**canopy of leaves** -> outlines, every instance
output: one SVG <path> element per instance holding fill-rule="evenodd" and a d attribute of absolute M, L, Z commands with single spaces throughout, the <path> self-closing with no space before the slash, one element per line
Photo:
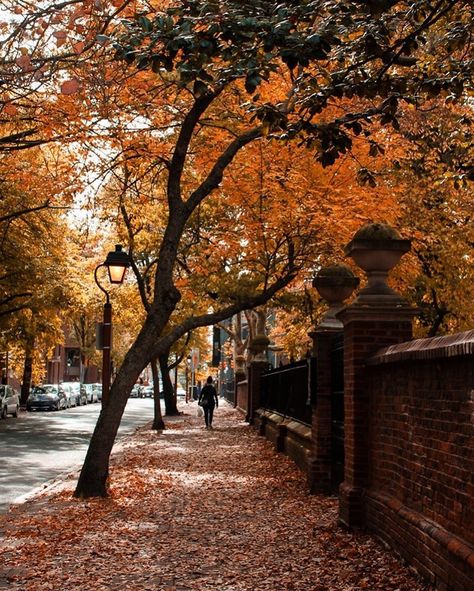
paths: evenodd
<path fill-rule="evenodd" d="M 375 121 L 398 128 L 399 106 L 406 102 L 415 104 L 424 98 L 443 94 L 455 98 L 472 89 L 472 52 L 468 51 L 472 14 L 469 1 L 442 0 L 434 4 L 427 1 L 358 2 L 351 0 L 308 0 L 301 2 L 250 1 L 206 2 L 196 0 L 173 3 L 165 10 L 142 14 L 123 22 L 124 32 L 113 41 L 117 57 L 136 64 L 139 69 L 151 69 L 165 80 L 191 89 L 196 98 L 219 93 L 234 80 L 243 79 L 246 91 L 255 99 L 248 104 L 248 111 L 272 132 L 290 137 L 299 136 L 308 147 L 313 149 L 324 166 L 330 164 L 352 147 L 352 135 L 370 134 L 370 124 Z M 288 101 L 260 101 L 257 92 L 262 84 L 269 81 L 284 65 L 290 70 L 293 87 Z M 327 118 L 323 114 L 329 105 L 355 97 L 360 101 L 351 108 L 341 106 L 338 116 Z"/>

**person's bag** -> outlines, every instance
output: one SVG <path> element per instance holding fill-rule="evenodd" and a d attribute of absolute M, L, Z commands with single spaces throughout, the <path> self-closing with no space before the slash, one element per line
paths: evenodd
<path fill-rule="evenodd" d="M 201 406 L 198 406 L 197 409 L 197 415 L 200 419 L 202 417 L 204 413 L 203 414 L 203 410 Z"/>

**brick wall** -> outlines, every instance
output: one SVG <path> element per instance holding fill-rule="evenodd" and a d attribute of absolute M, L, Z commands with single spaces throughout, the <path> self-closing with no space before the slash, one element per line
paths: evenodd
<path fill-rule="evenodd" d="M 248 409 L 248 384 L 247 380 L 237 382 L 236 389 L 236 407 L 247 415 Z"/>
<path fill-rule="evenodd" d="M 474 331 L 452 336 L 418 340 L 386 348 L 370 360 L 368 369 L 369 383 L 369 464 L 365 508 L 367 526 L 393 546 L 431 582 L 439 589 L 455 591 L 473 591 L 474 584 Z"/>
<path fill-rule="evenodd" d="M 369 410 L 370 394 L 366 367 L 367 359 L 374 355 L 380 348 L 396 344 L 411 338 L 412 332 L 412 319 L 414 312 L 408 305 L 393 306 L 382 303 L 378 305 L 366 306 L 357 301 L 337 314 L 344 324 L 344 422 L 345 430 L 344 453 L 344 480 L 339 489 L 339 521 L 349 527 L 363 527 L 365 523 L 365 509 L 364 496 L 367 485 L 370 442 L 369 433 Z"/>

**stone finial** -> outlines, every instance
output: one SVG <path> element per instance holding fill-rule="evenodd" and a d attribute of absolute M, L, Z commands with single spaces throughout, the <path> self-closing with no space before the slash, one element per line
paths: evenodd
<path fill-rule="evenodd" d="M 341 264 L 335 264 L 321 269 L 314 278 L 312 284 L 324 300 L 329 304 L 329 308 L 319 324 L 319 328 L 334 329 L 342 329 L 342 323 L 336 318 L 336 314 L 342 307 L 345 300 L 349 298 L 359 283 L 359 279 L 355 277 L 351 270 L 347 265 Z"/>
<path fill-rule="evenodd" d="M 361 290 L 358 298 L 359 302 L 383 298 L 385 302 L 388 298 L 392 300 L 401 300 L 400 296 L 387 285 L 388 274 L 398 263 L 403 255 L 410 250 L 411 244 L 410 240 L 402 239 L 398 232 L 387 224 L 377 223 L 370 223 L 365 225 L 357 231 L 353 238 L 345 248 L 345 254 L 353 259 L 356 264 L 367 273 L 368 285 Z"/>
<path fill-rule="evenodd" d="M 262 334 L 256 334 L 250 341 L 248 348 L 252 356 L 251 360 L 257 362 L 266 361 L 266 351 L 270 343 L 270 339 L 266 335 Z"/>

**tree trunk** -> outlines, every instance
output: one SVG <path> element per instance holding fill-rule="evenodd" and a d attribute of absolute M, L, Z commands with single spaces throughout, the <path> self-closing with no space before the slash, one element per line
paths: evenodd
<path fill-rule="evenodd" d="M 103 406 L 91 439 L 87 453 L 76 488 L 74 496 L 79 498 L 100 497 L 107 497 L 107 484 L 110 456 L 121 420 L 131 389 L 136 382 L 142 370 L 150 360 L 147 355 L 152 349 L 156 341 L 157 323 L 147 319 L 137 339 L 128 352 L 113 384 L 109 393 L 109 400 L 106 406 Z"/>
<path fill-rule="evenodd" d="M 165 403 L 165 416 L 174 416 L 179 415 L 176 402 L 176 397 L 172 382 L 169 373 L 168 363 L 169 355 L 169 351 L 159 356 L 160 369 L 162 378 L 164 399 Z"/>
<path fill-rule="evenodd" d="M 35 339 L 34 340 L 34 336 L 27 341 L 25 349 L 25 357 L 22 380 L 21 388 L 20 401 L 20 406 L 25 406 L 30 391 L 31 385 L 32 372 L 33 364 L 33 356 Z"/>
<path fill-rule="evenodd" d="M 154 418 L 152 426 L 152 430 L 165 430 L 165 424 L 163 420 L 161 409 L 160 397 L 159 380 L 159 373 L 157 364 L 157 360 L 155 357 L 151 362 L 152 373 L 154 386 Z"/>

